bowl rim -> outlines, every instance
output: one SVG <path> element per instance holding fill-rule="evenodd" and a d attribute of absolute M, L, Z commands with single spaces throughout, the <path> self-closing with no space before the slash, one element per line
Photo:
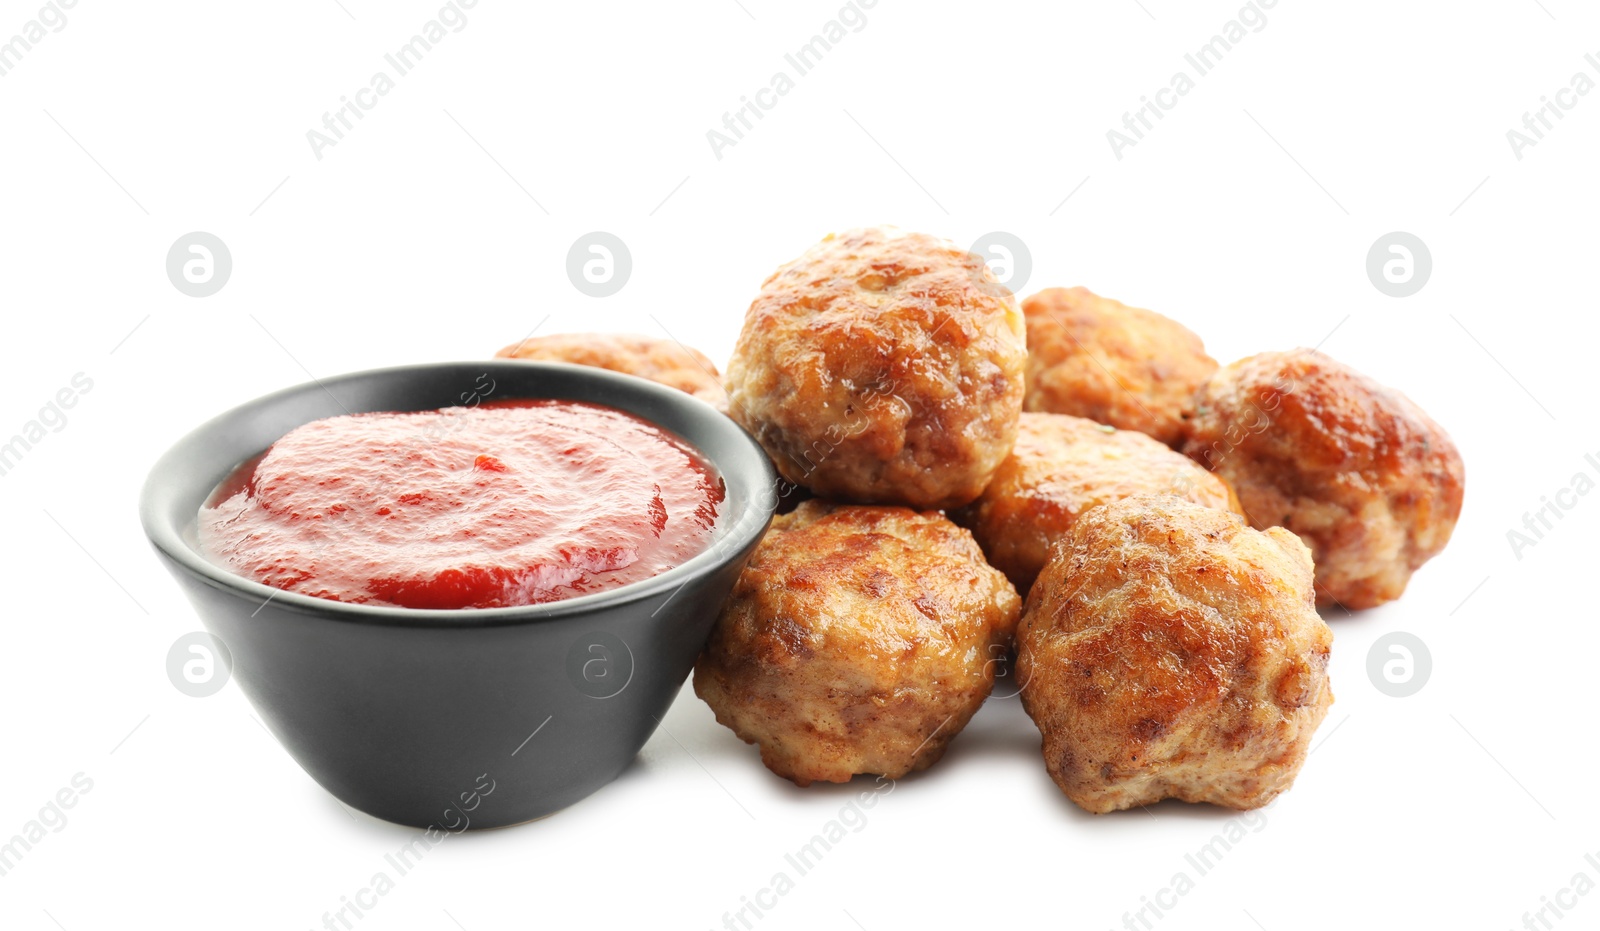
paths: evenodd
<path fill-rule="evenodd" d="M 761 538 L 772 520 L 778 474 L 768 455 L 744 428 L 706 401 L 679 390 L 639 377 L 580 364 L 500 359 L 409 364 L 352 372 L 290 386 L 232 407 L 181 436 L 157 459 L 143 483 L 139 503 L 141 525 L 149 542 L 161 554 L 204 584 L 242 597 L 330 620 L 379 626 L 463 629 L 531 624 L 606 610 L 671 592 L 668 602 L 687 586 L 717 571 Z M 212 562 L 185 538 L 184 526 L 169 519 L 175 499 L 193 495 L 193 483 L 175 477 L 176 462 L 186 456 L 204 453 L 207 438 L 304 394 L 324 394 L 343 407 L 334 390 L 354 382 L 412 377 L 425 372 L 469 371 L 526 373 L 542 369 L 609 389 L 608 400 L 598 401 L 574 397 L 556 398 L 610 406 L 650 423 L 695 448 L 717 471 L 728 489 L 724 501 L 743 500 L 743 510 L 718 514 L 719 531 L 703 551 L 658 575 L 607 590 L 541 604 L 488 608 L 426 609 L 336 601 L 276 588 L 240 575 Z M 626 401 L 651 398 L 678 411 L 735 453 L 719 461 L 699 443 L 631 408 Z M 509 393 L 507 398 L 545 399 L 536 393 Z M 213 488 L 200 489 L 202 501 Z"/>

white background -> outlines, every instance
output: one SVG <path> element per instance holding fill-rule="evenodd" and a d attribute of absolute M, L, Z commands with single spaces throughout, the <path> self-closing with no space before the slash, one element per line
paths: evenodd
<path fill-rule="evenodd" d="M 835 0 L 529 4 L 485 0 L 320 161 L 305 137 L 439 9 L 436 0 L 130 4 L 83 0 L 0 81 L 3 437 L 17 430 L 80 371 L 95 387 L 1 482 L 6 583 L 0 841 L 19 829 L 79 771 L 94 781 L 69 818 L 0 879 L 0 924 L 8 929 L 311 928 L 365 886 L 413 832 L 344 811 L 265 733 L 235 685 L 205 700 L 180 695 L 163 671 L 168 646 L 200 624 L 141 538 L 134 502 L 147 468 L 178 435 L 238 402 L 316 377 L 404 362 L 481 358 L 529 333 L 595 329 L 672 334 L 723 361 L 763 276 L 830 230 L 885 221 L 969 243 L 993 229 L 1023 237 L 1035 266 L 1024 289 L 1076 284 L 1180 318 L 1221 358 L 1311 344 L 1407 392 L 1453 433 L 1467 462 L 1467 503 L 1454 540 L 1397 603 L 1349 618 L 1332 611 L 1336 702 L 1298 784 L 1152 928 L 1512 927 L 1572 883 L 1600 842 L 1593 792 L 1594 562 L 1600 495 L 1587 496 L 1519 560 L 1506 534 L 1600 455 L 1594 396 L 1597 93 L 1581 98 L 1541 143 L 1515 156 L 1505 134 L 1600 54 L 1600 15 L 1577 0 L 1512 0 L 1491 4 L 1283 1 L 1137 145 L 1115 159 L 1105 135 L 1240 9 L 1235 1 L 939 4 L 884 0 L 738 144 L 715 157 L 705 135 L 839 10 Z M 621 780 L 543 823 L 449 839 L 354 925 L 363 930 L 521 927 L 718 928 L 863 786 L 799 790 L 769 774 L 687 688 L 659 731 Z M 1014 699 L 991 701 L 933 770 L 903 781 L 754 927 L 856 929 L 976 925 L 1112 928 L 1161 891 L 1232 814 L 1174 803 L 1102 818 L 1079 813 L 1047 779 L 1032 726 Z M 633 252 L 633 277 L 613 298 L 583 297 L 565 277 L 568 245 L 596 228 L 620 235 Z M 1384 697 L 1364 672 L 1368 646 L 1393 629 L 1415 632 L 1432 648 L 1433 678 L 1414 698 Z M 1391 229 L 1416 233 L 1432 248 L 1433 276 L 1415 297 L 1384 297 L 1364 273 L 1368 246 Z M 179 294 L 163 270 L 168 246 L 192 229 L 216 233 L 232 248 L 232 280 L 204 300 Z M 0 39 L 36 15 L 39 0 L 2 0 Z M 1589 893 L 1553 925 L 1600 925 L 1600 894 Z"/>

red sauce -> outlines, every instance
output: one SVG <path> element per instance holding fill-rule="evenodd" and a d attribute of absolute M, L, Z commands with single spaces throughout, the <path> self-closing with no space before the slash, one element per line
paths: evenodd
<path fill-rule="evenodd" d="M 510 401 L 416 413 L 370 413 L 328 418 L 296 428 L 223 482 L 199 514 L 199 540 L 213 559 L 238 574 L 281 589 L 338 601 L 430 609 L 482 608 L 545 603 L 652 578 L 706 549 L 726 488 L 700 455 L 677 437 L 629 414 L 608 407 L 565 401 Z"/>

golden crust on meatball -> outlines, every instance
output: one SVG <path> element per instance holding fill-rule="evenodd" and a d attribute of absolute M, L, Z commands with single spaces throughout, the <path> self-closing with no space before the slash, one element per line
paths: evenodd
<path fill-rule="evenodd" d="M 1020 612 L 1020 599 L 1002 574 L 987 565 L 970 534 L 939 515 L 895 507 L 843 505 L 809 499 L 791 514 L 778 516 L 741 575 L 696 666 L 693 687 L 721 722 L 746 742 L 759 744 L 762 761 L 775 773 L 803 786 L 815 781 L 846 782 L 855 774 L 871 773 L 896 778 L 932 765 L 993 689 L 994 662 L 1003 654 Z"/>
<path fill-rule="evenodd" d="M 1279 528 L 1256 532 L 1235 514 L 1165 496 L 1137 496 L 1097 507 L 1081 517 L 1036 581 L 1018 629 L 1018 674 L 1024 707 L 1042 732 L 1044 758 L 1051 777 L 1071 800 L 1090 812 L 1105 813 L 1172 798 L 1239 809 L 1262 807 L 1291 785 L 1309 752 L 1310 740 L 1333 700 L 1326 669 L 1333 635 L 1313 608 L 1311 555 L 1296 536 Z"/>
<path fill-rule="evenodd" d="M 1021 408 L 1026 350 L 1023 320 L 1011 293 L 997 283 L 982 259 L 933 236 L 873 228 L 832 235 L 769 277 L 749 309 L 727 373 L 731 415 L 758 439 L 785 478 L 828 498 L 931 509 L 958 506 L 976 498 L 1012 445 Z"/>
<path fill-rule="evenodd" d="M 1026 299 L 1022 306 L 1026 318 L 1028 351 L 1025 410 L 1068 414 L 1145 433 L 1172 447 L 1182 443 L 1195 389 L 1218 368 L 1195 333 L 1163 315 L 1099 296 L 1082 287 L 1046 289 Z"/>
<path fill-rule="evenodd" d="M 1405 396 L 1314 350 L 1299 349 L 1255 355 L 1225 367 L 1206 383 L 1197 395 L 1198 410 L 1184 452 L 1224 477 L 1234 487 L 1247 516 L 1256 527 L 1282 526 L 1298 534 L 1314 554 L 1319 600 L 1353 609 L 1372 607 L 1400 597 L 1412 573 L 1446 546 L 1461 511 L 1465 470 L 1459 453 L 1446 432 Z"/>
<path fill-rule="evenodd" d="M 981 497 L 951 517 L 971 529 L 991 564 L 1004 572 L 1020 592 L 1025 594 L 1048 559 L 1051 545 L 1065 536 L 1079 516 L 1099 504 L 1138 494 L 1170 493 L 1201 505 L 1240 512 L 1238 502 L 1226 482 L 1146 434 L 1115 428 L 1078 417 L 1043 413 L 1023 413 L 1016 444 Z"/>
<path fill-rule="evenodd" d="M 537 361 L 564 362 L 595 367 L 648 379 L 677 389 L 725 409 L 727 398 L 716 367 L 703 353 L 672 340 L 629 334 L 572 333 L 532 337 L 500 350 L 495 357 Z"/>

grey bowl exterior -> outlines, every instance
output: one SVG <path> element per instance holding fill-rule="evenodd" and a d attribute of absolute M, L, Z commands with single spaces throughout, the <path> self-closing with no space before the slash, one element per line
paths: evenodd
<path fill-rule="evenodd" d="M 140 502 L 143 526 L 161 560 L 178 580 L 208 630 L 229 649 L 234 679 L 284 746 L 314 779 L 344 803 L 386 821 L 450 831 L 521 823 L 552 813 L 596 791 L 623 771 L 656 728 L 688 674 L 737 576 L 770 522 L 777 476 L 761 448 L 736 424 L 699 399 L 644 380 L 594 369 L 560 364 L 496 361 L 413 366 L 352 374 L 290 389 L 231 410 L 188 435 L 154 466 Z M 464 611 L 433 611 L 346 604 L 280 591 L 240 577 L 209 562 L 195 545 L 194 518 L 204 499 L 231 470 L 301 423 L 346 412 L 432 409 L 467 402 L 475 393 L 484 398 L 555 398 L 607 404 L 667 428 L 698 448 L 720 473 L 728 489 L 710 549 L 656 578 L 609 591 L 544 605 Z"/>

